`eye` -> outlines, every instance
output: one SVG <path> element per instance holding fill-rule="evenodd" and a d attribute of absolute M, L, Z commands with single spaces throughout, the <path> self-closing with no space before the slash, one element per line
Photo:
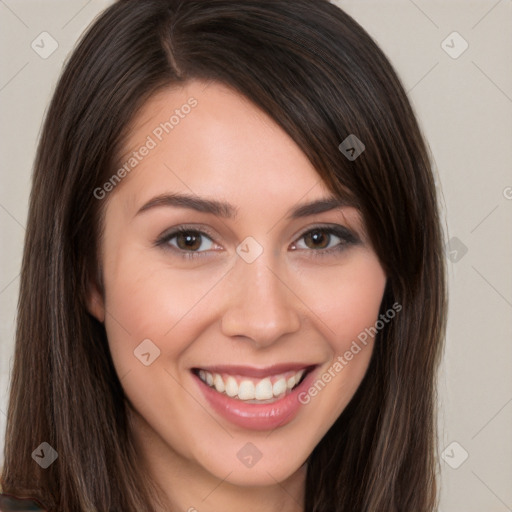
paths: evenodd
<path fill-rule="evenodd" d="M 212 249 L 214 245 L 212 238 L 205 233 L 201 231 L 184 227 L 180 227 L 172 231 L 164 234 L 156 243 L 158 245 L 168 245 L 179 251 L 191 253 L 186 255 L 188 256 L 197 253 L 201 253 Z"/>
<path fill-rule="evenodd" d="M 302 234 L 298 241 L 292 245 L 292 250 L 300 249 L 302 250 L 313 249 L 315 252 L 328 253 L 345 249 L 349 245 L 359 243 L 360 239 L 348 229 L 343 226 L 332 226 L 330 227 L 316 227 Z"/>
<path fill-rule="evenodd" d="M 327 255 L 333 252 L 341 251 L 352 245 L 360 243 L 360 240 L 354 233 L 344 226 L 337 225 L 335 226 L 319 226 L 304 232 L 298 240 L 291 245 L 291 250 L 304 250 L 315 255 Z M 155 243 L 155 245 L 169 248 L 184 257 L 190 258 L 206 256 L 209 251 L 215 250 L 219 247 L 213 240 L 213 235 L 210 235 L 201 230 L 192 228 L 185 226 L 181 226 L 164 233 Z"/>

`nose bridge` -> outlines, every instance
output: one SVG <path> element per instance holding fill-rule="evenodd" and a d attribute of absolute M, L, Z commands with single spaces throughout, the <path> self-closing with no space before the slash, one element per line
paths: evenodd
<path fill-rule="evenodd" d="M 300 317 L 297 308 L 297 301 L 286 285 L 286 276 L 280 274 L 281 266 L 277 264 L 273 253 L 269 250 L 263 252 L 251 262 L 246 261 L 242 256 L 238 258 L 230 277 L 231 281 L 231 296 L 227 298 L 222 321 L 223 333 L 228 336 L 243 336 L 249 338 L 259 345 L 267 345 L 272 343 L 283 335 L 296 331 L 300 326 Z"/>

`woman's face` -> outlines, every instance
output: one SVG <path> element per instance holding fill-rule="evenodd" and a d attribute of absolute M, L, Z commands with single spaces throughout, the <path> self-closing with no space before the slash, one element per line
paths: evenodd
<path fill-rule="evenodd" d="M 147 464 L 160 474 L 207 476 L 240 486 L 273 485 L 294 475 L 352 398 L 366 371 L 373 347 L 371 335 L 361 344 L 361 333 L 376 323 L 387 278 L 366 235 L 358 210 L 336 202 L 303 152 L 274 121 L 238 94 L 220 84 L 192 81 L 182 88 L 163 91 L 148 102 L 136 118 L 117 169 L 126 166 L 96 196 L 107 203 L 101 252 L 103 294 L 92 286 L 89 301 L 91 312 L 105 325 L 113 361 L 130 406 L 133 429 Z"/>

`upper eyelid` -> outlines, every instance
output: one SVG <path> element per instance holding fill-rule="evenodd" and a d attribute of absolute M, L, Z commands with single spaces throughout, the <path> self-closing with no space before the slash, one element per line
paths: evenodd
<path fill-rule="evenodd" d="M 185 233 L 191 232 L 198 233 L 204 236 L 205 235 L 213 242 L 215 242 L 215 235 L 209 231 L 209 230 L 202 226 L 197 227 L 185 225 L 181 225 L 165 231 L 159 238 L 159 240 L 168 240 L 174 238 L 182 232 L 187 232 Z"/>

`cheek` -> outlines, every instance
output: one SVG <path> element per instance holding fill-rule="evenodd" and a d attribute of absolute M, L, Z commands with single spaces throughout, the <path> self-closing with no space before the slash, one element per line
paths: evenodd
<path fill-rule="evenodd" d="M 366 371 L 372 354 L 374 337 L 368 335 L 369 330 L 374 327 L 378 319 L 380 307 L 386 283 L 386 276 L 375 254 L 361 253 L 349 263 L 336 269 L 323 269 L 308 277 L 307 274 L 302 276 L 303 295 L 308 297 L 308 304 L 316 314 L 316 328 L 323 333 L 324 338 L 329 347 L 331 358 L 319 371 L 311 385 L 298 399 L 306 406 L 314 408 L 317 419 L 311 421 L 311 427 L 315 434 L 315 443 L 319 440 L 333 424 L 348 404 L 362 381 Z M 313 280 L 317 285 L 313 286 Z"/>
<path fill-rule="evenodd" d="M 164 255 L 148 259 L 147 248 L 138 248 L 133 246 L 116 252 L 110 262 L 105 262 L 104 270 L 106 319 L 105 324 L 114 361 L 122 361 L 124 366 L 133 364 L 133 352 L 143 340 L 150 339 L 163 352 L 167 355 L 176 357 L 185 350 L 193 337 L 191 331 L 197 328 L 198 323 L 189 321 L 195 317 L 194 310 L 208 294 L 222 275 L 221 269 L 217 272 L 208 271 L 199 269 L 189 272 L 171 267 Z"/>
<path fill-rule="evenodd" d="M 375 254 L 368 251 L 360 251 L 344 264 L 337 267 L 320 267 L 308 272 L 303 273 L 300 280 L 301 296 L 308 307 L 316 314 L 311 317 L 316 317 L 318 328 L 322 331 L 334 354 L 343 354 L 365 329 L 374 325 L 377 319 L 386 283 L 386 276 Z"/>

